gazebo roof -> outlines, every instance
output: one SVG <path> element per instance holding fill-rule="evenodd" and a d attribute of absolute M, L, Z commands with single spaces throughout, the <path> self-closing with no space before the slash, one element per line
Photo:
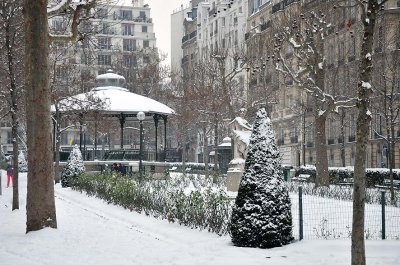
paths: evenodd
<path fill-rule="evenodd" d="M 106 114 L 110 114 L 110 115 L 123 113 L 123 114 L 132 116 L 142 111 L 148 116 L 156 114 L 166 115 L 175 114 L 174 110 L 164 104 L 150 98 L 133 93 L 126 89 L 121 87 L 109 86 L 102 87 L 93 88 L 90 92 L 72 96 L 60 102 L 60 106 L 61 112 L 67 112 L 71 110 L 78 110 L 82 109 L 87 110 L 98 110 Z M 90 98 L 100 100 L 105 103 L 100 109 L 96 107 L 92 107 L 92 103 L 88 99 Z M 55 110 L 54 106 L 52 106 L 53 113 Z"/>

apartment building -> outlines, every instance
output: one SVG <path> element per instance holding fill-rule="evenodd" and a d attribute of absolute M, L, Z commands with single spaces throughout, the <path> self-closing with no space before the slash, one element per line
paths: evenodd
<path fill-rule="evenodd" d="M 283 163 L 293 165 L 314 164 L 316 156 L 314 143 L 315 131 L 314 116 L 316 111 L 311 104 L 312 100 L 289 78 L 274 70 L 275 66 L 271 62 L 271 51 L 267 51 L 272 44 L 274 29 L 284 26 L 286 21 L 290 20 L 302 8 L 302 12 L 323 10 L 332 24 L 331 30 L 325 39 L 324 47 L 325 67 L 325 88 L 327 93 L 334 95 L 337 99 L 355 97 L 357 92 L 359 53 L 359 49 L 362 40 L 360 19 L 360 10 L 357 6 L 350 8 L 333 8 L 331 1 L 301 0 L 260 1 L 256 0 L 249 4 L 250 10 L 246 35 L 246 43 L 255 54 L 256 60 L 250 71 L 251 75 L 249 91 L 259 91 L 250 87 L 266 87 L 265 104 L 272 109 L 271 115 L 275 130 L 278 143 L 283 155 Z M 388 1 L 378 17 L 374 42 L 374 51 L 372 55 L 375 67 L 373 76 L 374 96 L 371 107 L 373 119 L 371 123 L 370 140 L 367 152 L 367 167 L 384 167 L 388 165 L 388 158 L 387 154 L 388 146 L 388 124 L 386 124 L 389 109 L 398 109 L 399 75 L 398 67 L 399 63 L 398 54 L 400 33 L 398 24 L 400 16 L 399 1 Z M 326 123 L 326 130 L 329 166 L 350 166 L 355 164 L 355 140 L 357 108 L 346 108 L 330 115 Z M 398 118 L 393 112 L 393 129 L 395 138 L 400 136 Z M 400 145 L 396 144 L 395 151 L 395 166 L 400 167 Z M 284 56 L 288 63 L 292 61 L 292 54 L 289 48 Z M 267 95 L 272 95 L 275 100 L 267 100 Z M 351 0 L 347 2 L 351 6 L 356 2 Z"/>
<path fill-rule="evenodd" d="M 60 61 L 56 62 L 57 68 L 55 73 L 58 80 L 67 84 L 71 76 L 80 75 L 89 85 L 79 90 L 85 90 L 90 89 L 93 84 L 88 81 L 93 80 L 95 76 L 105 73 L 108 69 L 112 69 L 117 72 L 125 76 L 127 80 L 127 88 L 138 93 L 142 93 L 142 87 L 138 87 L 135 83 L 141 83 L 145 77 L 140 71 L 153 64 L 157 64 L 158 54 L 154 26 L 150 13 L 150 7 L 141 0 L 116 0 L 112 1 L 100 1 L 96 6 L 93 12 L 91 19 L 82 21 L 79 26 L 79 30 L 82 38 L 75 44 L 61 43 L 57 42 L 53 43 L 52 47 L 56 57 L 61 57 Z M 62 16 L 50 18 L 49 25 L 52 33 L 61 34 L 68 32 L 70 20 Z M 71 67 L 76 71 L 71 74 Z"/>

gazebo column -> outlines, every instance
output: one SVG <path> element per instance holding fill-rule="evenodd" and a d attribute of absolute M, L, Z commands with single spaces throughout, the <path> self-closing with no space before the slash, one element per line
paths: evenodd
<path fill-rule="evenodd" d="M 120 148 L 123 149 L 123 145 L 124 133 L 124 126 L 126 121 L 126 117 L 125 114 L 121 113 L 119 116 L 120 124 L 120 131 L 121 139 Z"/>
<path fill-rule="evenodd" d="M 80 131 L 80 137 L 79 144 L 79 148 L 82 154 L 83 152 L 82 148 L 83 136 L 83 114 L 79 114 L 79 121 L 80 127 L 79 125 Z"/>
<path fill-rule="evenodd" d="M 98 131 L 97 133 L 98 127 L 98 123 L 96 119 L 95 123 L 94 138 L 94 151 L 93 160 L 97 159 L 97 145 Z"/>
<path fill-rule="evenodd" d="M 159 116 L 160 115 L 156 114 L 152 117 L 154 118 L 155 126 L 155 160 L 158 161 L 159 161 L 158 156 L 158 126 Z"/>
<path fill-rule="evenodd" d="M 163 159 L 165 162 L 166 158 L 166 154 L 167 138 L 167 120 L 168 116 L 166 115 L 161 116 L 163 117 L 164 123 L 164 152 Z"/>

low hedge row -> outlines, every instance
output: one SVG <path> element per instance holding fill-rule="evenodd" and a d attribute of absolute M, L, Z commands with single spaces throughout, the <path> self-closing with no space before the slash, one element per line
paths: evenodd
<path fill-rule="evenodd" d="M 109 173 L 109 171 L 98 175 L 89 175 L 83 174 L 74 179 L 71 184 L 73 189 L 101 198 L 110 203 L 122 206 L 125 208 L 150 215 L 193 228 L 205 229 L 220 235 L 228 233 L 228 226 L 232 204 L 233 203 L 222 189 L 212 186 L 212 180 L 207 182 L 188 178 L 184 179 L 180 178 L 165 180 L 156 180 L 148 178 L 138 178 Z M 190 190 L 189 188 L 199 186 L 200 181 L 203 189 L 194 189 Z"/>
<path fill-rule="evenodd" d="M 385 179 L 390 179 L 390 174 L 389 169 L 383 168 L 366 168 L 366 187 L 373 187 L 377 185 L 382 185 Z M 354 174 L 354 167 L 331 167 L 328 169 L 330 177 L 330 184 L 336 184 L 342 182 L 347 178 L 353 178 Z M 313 166 L 307 166 L 305 167 L 300 167 L 296 168 L 295 175 L 296 177 L 301 174 L 305 174 L 310 175 L 309 182 L 314 182 L 316 175 L 316 168 Z M 400 179 L 400 169 L 395 169 L 397 170 L 393 170 L 393 175 L 394 179 Z"/>

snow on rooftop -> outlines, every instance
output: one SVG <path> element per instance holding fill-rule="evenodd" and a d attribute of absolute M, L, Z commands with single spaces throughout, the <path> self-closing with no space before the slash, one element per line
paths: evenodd
<path fill-rule="evenodd" d="M 123 76 L 113 73 L 109 72 L 110 73 L 101 74 L 103 75 L 98 75 L 96 78 L 96 80 L 105 79 L 122 79 L 126 80 L 125 79 Z"/>
<path fill-rule="evenodd" d="M 127 89 L 119 87 L 109 86 L 107 87 L 98 87 L 94 88 L 88 93 L 83 93 L 70 97 L 76 102 L 78 101 L 83 102 L 87 100 L 88 96 L 99 99 L 106 103 L 106 106 L 102 110 L 108 113 L 121 113 L 121 112 L 134 114 L 142 111 L 146 113 L 159 114 L 172 114 L 176 112 L 164 104 L 150 98 L 130 92 Z M 72 103 L 68 104 L 68 99 L 67 99 L 59 105 L 64 105 L 76 109 L 80 109 Z M 68 111 L 67 107 L 61 111 Z M 54 112 L 54 108 L 52 105 L 52 109 Z M 89 101 L 87 105 L 91 104 Z"/>

